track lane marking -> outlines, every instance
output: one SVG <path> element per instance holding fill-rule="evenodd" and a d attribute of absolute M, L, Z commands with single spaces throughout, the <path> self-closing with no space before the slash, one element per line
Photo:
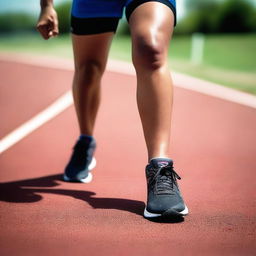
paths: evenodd
<path fill-rule="evenodd" d="M 208 95 L 239 104 L 256 109 L 256 96 L 217 84 L 177 72 L 172 71 L 172 75 L 174 83 L 174 86 Z M 0 55 L 0 60 L 9 61 L 17 63 L 22 63 L 40 67 L 51 68 L 73 71 L 73 61 L 68 59 L 64 59 L 53 57 L 38 56 L 26 54 L 21 54 L 5 53 L 1 52 Z M 107 70 L 113 72 L 130 75 L 136 75 L 133 65 L 131 63 L 122 61 L 114 60 L 109 60 L 107 66 Z"/>
<path fill-rule="evenodd" d="M 221 86 L 217 84 L 206 81 L 176 72 L 172 72 L 172 74 L 175 86 L 178 87 L 194 91 L 225 100 L 254 108 L 256 109 L 256 96 L 245 93 Z M 55 117 L 73 104 L 71 91 L 70 90 L 45 109 L 35 116 L 20 126 L 0 140 L 0 153 L 2 153 L 28 135 L 41 126 Z M 21 54 L 6 54 L 0 53 L 0 61 L 6 61 L 48 68 L 52 68 L 71 71 L 73 70 L 73 63 L 71 60 L 45 57 L 39 57 Z M 108 71 L 129 75 L 135 75 L 135 71 L 131 63 L 113 60 L 109 60 L 107 67 Z"/>
<path fill-rule="evenodd" d="M 20 126 L 11 132 L 2 139 L 0 141 L 0 153 L 2 153 L 15 144 L 31 133 L 35 130 L 55 117 L 66 109 L 70 106 L 72 105 L 73 101 L 71 91 L 68 91 L 62 96 L 49 106 L 29 120 L 24 123 Z"/>

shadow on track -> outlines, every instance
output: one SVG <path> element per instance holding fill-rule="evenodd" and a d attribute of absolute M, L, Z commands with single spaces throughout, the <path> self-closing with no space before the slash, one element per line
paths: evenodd
<path fill-rule="evenodd" d="M 118 198 L 102 198 L 94 197 L 96 193 L 89 191 L 84 191 L 64 189 L 60 189 L 52 188 L 60 185 L 59 181 L 62 181 L 62 175 L 54 175 L 32 179 L 4 183 L 0 183 L 0 199 L 1 201 L 17 203 L 32 203 L 37 202 L 43 199 L 43 196 L 38 193 L 46 193 L 53 194 L 70 196 L 77 199 L 84 201 L 88 203 L 95 209 L 115 209 L 119 210 L 126 211 L 140 215 L 142 215 L 145 205 L 143 202 L 134 200 Z"/>
<path fill-rule="evenodd" d="M 34 203 L 39 201 L 43 199 L 43 196 L 39 193 L 45 193 L 52 194 L 69 196 L 83 201 L 89 203 L 90 206 L 95 209 L 115 209 L 130 212 L 142 216 L 145 206 L 144 202 L 140 201 L 127 199 L 117 198 L 105 198 L 95 197 L 96 192 L 67 189 L 57 189 L 54 187 L 61 185 L 62 179 L 62 174 L 56 174 L 58 175 L 53 175 L 31 179 L 16 181 L 12 182 L 0 183 L 0 201 L 15 203 Z M 147 220 L 159 223 L 178 223 L 183 221 L 183 218 L 173 219 L 156 218 Z"/>

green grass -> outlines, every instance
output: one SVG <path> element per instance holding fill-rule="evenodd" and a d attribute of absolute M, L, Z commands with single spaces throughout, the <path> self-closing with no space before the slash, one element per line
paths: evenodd
<path fill-rule="evenodd" d="M 243 35 L 211 35 L 205 36 L 204 63 L 207 65 L 225 69 L 242 71 L 247 72 L 256 72 L 256 34 L 247 34 Z M 189 37 L 177 36 L 173 38 L 170 49 L 170 56 L 175 59 L 189 60 L 190 54 L 191 41 Z"/>
<path fill-rule="evenodd" d="M 211 35 L 205 37 L 204 59 L 202 65 L 195 65 L 191 63 L 190 58 L 191 38 L 188 36 L 174 36 L 170 45 L 169 58 L 172 69 L 181 72 L 222 84 L 226 86 L 251 93 L 256 94 L 256 34 L 242 35 Z M 21 34 L 5 36 L 0 38 L 0 51 L 21 52 L 67 58 L 72 58 L 72 50 L 70 37 L 68 35 L 62 36 L 46 41 L 36 34 Z M 116 59 L 131 61 L 131 45 L 130 38 L 126 36 L 116 36 L 112 44 L 110 53 L 110 57 Z"/>
<path fill-rule="evenodd" d="M 233 35 L 211 36 L 207 37 L 205 52 L 205 56 L 206 64 L 234 70 L 249 72 L 256 72 L 256 34 L 254 35 L 239 35 L 241 36 Z"/>
<path fill-rule="evenodd" d="M 5 36 L 0 37 L 0 51 L 20 52 L 52 56 L 55 56 L 67 58 L 72 58 L 72 50 L 71 41 L 69 36 L 62 36 L 49 40 L 44 40 L 37 34 L 24 34 L 20 33 L 22 34 L 17 34 Z"/>
<path fill-rule="evenodd" d="M 190 62 L 190 57 L 191 39 L 187 37 L 174 37 L 170 49 L 169 55 L 173 69 L 188 74 L 233 88 L 254 94 L 256 94 L 256 34 L 247 34 L 243 35 L 210 35 L 205 37 L 205 45 L 203 63 L 200 65 L 195 65 Z"/>

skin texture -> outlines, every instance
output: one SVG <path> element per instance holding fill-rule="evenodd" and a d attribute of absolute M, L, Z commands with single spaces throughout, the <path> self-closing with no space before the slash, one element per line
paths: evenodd
<path fill-rule="evenodd" d="M 73 82 L 73 96 L 81 134 L 93 135 L 94 127 L 97 113 L 100 102 L 101 79 L 104 72 L 107 60 L 109 49 L 114 33 L 111 32 L 107 33 L 103 33 L 95 35 L 89 35 L 85 36 L 77 35 L 72 35 L 73 48 L 74 54 L 75 70 Z"/>
<path fill-rule="evenodd" d="M 58 23 L 58 19 L 57 14 L 54 8 L 53 9 L 53 5 L 52 1 L 44 1 L 42 0 L 41 3 L 41 11 L 37 25 L 37 29 L 40 33 L 45 40 L 46 38 L 46 40 L 59 34 Z"/>
<path fill-rule="evenodd" d="M 137 75 L 137 102 L 142 124 L 148 151 L 148 156 L 149 160 L 155 157 L 169 157 L 169 148 L 171 121 L 172 101 L 172 82 L 167 62 L 168 47 L 173 30 L 174 17 L 170 8 L 163 4 L 156 2 L 147 2 L 137 7 L 132 14 L 129 21 L 132 39 L 132 55 L 133 63 L 135 67 Z"/>
<path fill-rule="evenodd" d="M 137 7 L 131 15 L 129 22 L 132 40 L 132 56 L 137 75 L 137 103 L 142 123 L 143 130 L 148 152 L 148 159 L 156 157 L 169 157 L 169 148 L 171 121 L 172 103 L 172 82 L 167 63 L 167 56 L 169 43 L 173 32 L 174 17 L 170 8 L 163 4 L 158 2 L 147 2 Z M 101 79 L 104 72 L 108 55 L 109 49 L 114 33 L 109 32 L 95 35 L 72 35 L 74 55 L 75 69 L 73 84 L 73 95 L 81 134 L 93 135 L 94 126 L 100 101 L 100 89 Z M 58 25 L 57 16 L 51 4 L 44 7 L 41 2 L 42 9 L 37 28 L 43 37 L 47 39 L 58 34 Z"/>

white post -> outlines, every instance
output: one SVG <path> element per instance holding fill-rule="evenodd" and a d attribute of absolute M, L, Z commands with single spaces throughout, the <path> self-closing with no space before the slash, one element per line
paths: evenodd
<path fill-rule="evenodd" d="M 194 33 L 192 36 L 191 54 L 191 62 L 196 65 L 200 65 L 203 61 L 204 48 L 205 40 L 205 36 L 203 34 L 199 33 Z"/>

